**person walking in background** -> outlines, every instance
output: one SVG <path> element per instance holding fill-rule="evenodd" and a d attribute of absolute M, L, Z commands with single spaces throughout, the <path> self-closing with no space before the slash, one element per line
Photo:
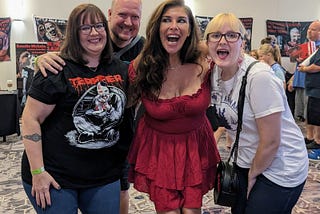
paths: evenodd
<path fill-rule="evenodd" d="M 296 68 L 296 69 L 293 76 L 292 76 L 288 82 L 288 89 L 290 92 L 295 91 L 295 110 L 294 115 L 296 119 L 302 122 L 305 122 L 306 114 L 306 109 L 307 97 L 305 94 L 305 73 L 301 72 Z M 306 144 L 310 143 L 314 139 L 312 138 L 310 139 L 306 138 Z"/>
<path fill-rule="evenodd" d="M 314 141 L 308 144 L 307 143 L 307 148 L 311 150 L 308 156 L 310 161 L 319 162 L 320 160 L 320 107 L 319 109 L 320 103 L 320 49 L 318 48 L 316 52 L 312 57 L 307 65 L 305 65 L 302 62 L 298 67 L 298 71 L 306 73 L 305 80 L 305 90 L 308 97 L 307 110 L 307 124 L 314 126 L 314 134 L 313 132 Z M 318 20 L 311 23 L 308 30 L 308 38 L 316 42 L 316 46 L 319 46 L 320 42 L 320 22 Z"/>
<path fill-rule="evenodd" d="M 288 103 L 292 114 L 294 115 L 295 109 L 295 91 L 289 90 L 288 89 L 287 85 L 289 82 L 289 81 L 293 74 L 292 74 L 286 70 L 281 66 L 280 71 L 283 70 L 285 71 L 285 89 Z M 277 40 L 275 36 L 273 35 L 269 35 L 261 40 L 260 42 L 261 46 L 265 44 L 269 44 L 273 47 L 275 47 L 276 44 L 277 46 Z M 281 52 L 280 55 L 279 62 L 281 62 Z M 279 49 L 281 48 L 278 45 Z M 282 64 L 280 63 L 279 63 L 280 65 Z"/>
<path fill-rule="evenodd" d="M 194 17 L 190 9 L 180 0 L 168 0 L 161 3 L 152 14 L 147 26 L 146 43 L 142 52 L 128 69 L 133 79 L 132 90 L 133 105 L 140 99 L 145 107 L 146 112 L 139 121 L 133 142 L 128 157 L 130 165 L 129 174 L 129 181 L 134 183 L 134 187 L 139 191 L 148 193 L 150 198 L 154 202 L 157 213 L 176 213 L 201 214 L 202 196 L 209 190 L 213 188 L 217 165 L 220 158 L 211 126 L 206 116 L 206 110 L 209 106 L 210 98 L 209 63 L 206 58 L 206 54 L 201 54 L 201 50 L 198 31 Z"/>
<path fill-rule="evenodd" d="M 137 57 L 141 51 L 145 42 L 145 38 L 139 35 L 138 36 L 141 20 L 142 4 L 141 0 L 112 0 L 111 7 L 108 11 L 108 23 L 113 51 L 113 56 L 120 59 L 125 62 L 128 63 Z M 62 58 L 59 57 L 59 53 L 50 53 L 50 52 L 38 57 L 37 65 L 45 77 L 47 75 L 45 69 L 47 69 L 54 73 L 57 73 L 62 70 L 65 63 Z M 129 211 L 129 195 L 128 190 L 130 185 L 127 179 L 129 165 L 126 163 L 123 170 L 123 174 L 121 180 L 120 214 L 127 214 Z M 134 117 L 137 121 L 140 117 L 140 115 Z"/>
<path fill-rule="evenodd" d="M 239 194 L 236 203 L 231 209 L 233 214 L 251 213 L 268 214 L 280 213 L 285 214 L 290 214 L 302 191 L 308 174 L 308 158 L 302 132 L 295 122 L 287 102 L 285 92 L 282 84 L 268 65 L 264 63 L 259 62 L 253 66 L 248 75 L 245 95 L 242 130 L 240 135 L 238 151 L 237 168 L 240 184 Z M 237 115 L 237 102 L 243 77 L 248 67 L 255 59 L 243 53 L 243 39 L 246 31 L 241 21 L 233 13 L 222 13 L 215 16 L 208 24 L 205 33 L 210 55 L 215 63 L 212 75 L 212 82 L 211 103 L 216 109 L 216 113 L 219 121 L 225 121 L 224 125 L 233 141 L 235 138 L 238 120 Z"/>
<path fill-rule="evenodd" d="M 36 211 L 50 213 L 77 213 L 79 208 L 84 213 L 119 213 L 120 195 L 120 178 L 132 137 L 131 129 L 128 125 L 132 118 L 126 106 L 126 93 L 128 85 L 127 65 L 119 60 L 112 58 L 112 47 L 106 18 L 99 8 L 91 4 L 81 4 L 74 9 L 69 16 L 65 40 L 60 53 L 65 62 L 62 72 L 56 75 L 48 74 L 47 78 L 43 77 L 40 72 L 36 74 L 33 81 L 22 118 L 23 141 L 25 148 L 22 160 L 22 177 L 24 189 Z"/>
<path fill-rule="evenodd" d="M 281 54 L 278 45 L 274 44 L 266 44 L 268 43 L 261 45 L 258 50 L 259 60 L 260 60 L 266 63 L 271 66 L 272 70 L 274 71 L 276 76 L 280 79 L 283 84 L 284 89 L 286 89 L 285 71 L 281 65 Z"/>
<path fill-rule="evenodd" d="M 314 126 L 310 124 L 309 125 L 307 119 L 306 121 L 307 115 L 307 109 L 308 98 L 306 94 L 305 85 L 305 79 L 306 73 L 298 70 L 299 63 L 293 77 L 292 76 L 288 83 L 288 89 L 291 91 L 295 91 L 296 96 L 296 100 L 295 115 L 300 121 L 306 120 L 305 121 L 306 127 L 306 133 L 305 142 L 307 146 L 308 149 L 319 149 L 320 147 L 315 141 L 314 139 L 316 134 L 315 131 L 316 131 Z M 307 32 L 307 37 L 310 41 L 314 41 L 317 48 L 319 48 L 320 44 L 320 27 L 319 22 L 314 22 L 310 24 L 310 25 Z"/>

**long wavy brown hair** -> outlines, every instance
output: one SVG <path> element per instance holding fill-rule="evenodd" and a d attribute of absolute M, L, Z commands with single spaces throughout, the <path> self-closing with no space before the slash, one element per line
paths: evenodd
<path fill-rule="evenodd" d="M 160 4 L 153 13 L 148 23 L 146 30 L 146 42 L 142 51 L 140 60 L 136 68 L 137 75 L 132 85 L 133 98 L 133 102 L 137 101 L 142 94 L 155 100 L 159 95 L 162 85 L 165 80 L 165 73 L 169 65 L 169 55 L 162 45 L 160 37 L 160 26 L 163 14 L 169 9 L 175 7 L 183 7 L 188 17 L 190 26 L 190 34 L 186 39 L 179 53 L 179 56 L 182 63 L 197 63 L 197 61 L 200 56 L 201 52 L 198 47 L 200 39 L 199 33 L 199 29 L 195 21 L 194 17 L 190 8 L 184 4 L 184 1 L 180 0 L 167 0 Z"/>

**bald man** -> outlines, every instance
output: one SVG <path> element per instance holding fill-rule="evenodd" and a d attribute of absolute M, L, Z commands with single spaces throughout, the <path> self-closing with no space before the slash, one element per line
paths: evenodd
<path fill-rule="evenodd" d="M 311 125 L 314 127 L 313 132 L 314 141 L 306 145 L 308 149 L 312 149 L 308 155 L 310 161 L 315 162 L 320 162 L 320 107 L 319 109 L 320 103 L 320 48 L 319 50 L 320 44 L 320 20 L 315 20 L 317 21 L 312 22 L 309 27 L 307 32 L 309 40 L 315 41 L 316 45 L 318 48 L 314 56 L 310 60 L 310 64 L 306 66 L 302 65 L 298 66 L 299 71 L 306 73 L 305 82 L 305 91 L 308 98 L 307 109 L 307 128 L 309 128 L 308 126 Z"/>

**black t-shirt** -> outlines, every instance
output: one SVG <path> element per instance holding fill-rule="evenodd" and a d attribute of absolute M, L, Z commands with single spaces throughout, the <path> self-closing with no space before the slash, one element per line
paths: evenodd
<path fill-rule="evenodd" d="M 141 36 L 137 43 L 125 52 L 120 56 L 120 60 L 124 61 L 124 62 L 128 63 L 135 59 L 139 54 L 142 50 L 145 42 L 145 38 Z M 143 105 L 139 105 L 139 107 L 136 111 L 133 106 L 132 110 L 131 108 L 132 114 L 136 114 L 134 117 L 134 128 L 132 129 L 136 130 L 135 129 L 140 118 L 141 118 L 145 111 L 145 109 Z M 123 49 L 124 48 L 119 48 L 116 44 L 112 42 L 112 45 L 114 53 L 116 53 Z"/>
<path fill-rule="evenodd" d="M 42 137 L 42 144 L 44 164 L 46 169 L 63 188 L 85 188 L 107 184 L 115 181 L 119 179 L 121 172 L 122 166 L 127 155 L 132 136 L 132 118 L 131 111 L 125 108 L 127 99 L 126 92 L 128 85 L 128 65 L 115 58 L 110 64 L 106 62 L 100 64 L 95 72 L 87 67 L 67 60 L 63 71 L 56 75 L 52 74 L 48 71 L 48 77 L 44 78 L 39 71 L 35 76 L 29 92 L 29 96 L 44 103 L 56 105 L 53 111 L 41 125 Z M 22 179 L 31 185 L 32 178 L 28 161 L 26 154 L 24 152 L 22 162 Z"/>
<path fill-rule="evenodd" d="M 125 52 L 124 52 L 120 58 L 120 60 L 124 61 L 125 62 L 130 62 L 136 58 L 143 48 L 145 40 L 145 38 L 141 37 L 140 37 L 139 41 L 133 46 Z M 112 45 L 114 53 L 119 52 L 119 51 L 124 48 L 119 48 L 116 44 L 112 42 Z"/>
<path fill-rule="evenodd" d="M 306 73 L 305 82 L 305 88 L 307 96 L 316 97 L 316 98 L 320 98 L 320 72 L 316 72 L 314 73 Z M 310 65 L 313 64 L 320 66 L 320 49 L 317 50 L 317 51 L 310 60 Z"/>

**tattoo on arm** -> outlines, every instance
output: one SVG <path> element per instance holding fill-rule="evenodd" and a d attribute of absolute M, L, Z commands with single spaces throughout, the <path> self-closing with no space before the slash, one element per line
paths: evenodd
<path fill-rule="evenodd" d="M 24 135 L 23 138 L 26 139 L 36 142 L 40 141 L 41 139 L 41 135 L 40 135 L 36 133 L 29 135 Z"/>

